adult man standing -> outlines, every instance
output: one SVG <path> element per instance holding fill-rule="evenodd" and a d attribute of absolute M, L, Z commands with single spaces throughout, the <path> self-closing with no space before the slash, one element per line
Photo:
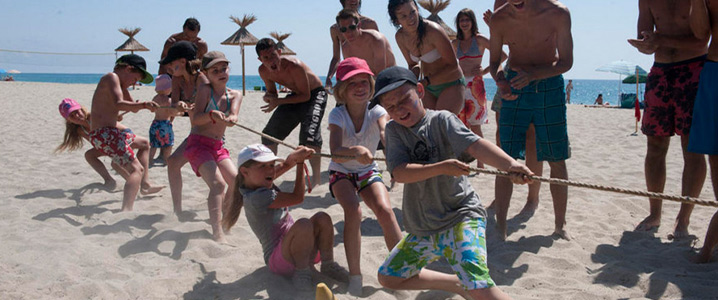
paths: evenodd
<path fill-rule="evenodd" d="M 318 76 L 314 74 L 308 66 L 295 57 L 288 57 L 282 56 L 274 41 L 268 38 L 262 38 L 255 47 L 261 64 L 258 71 L 265 84 L 267 90 L 263 98 L 267 104 L 261 108 L 265 113 L 274 112 L 262 132 L 283 141 L 294 129 L 297 125 L 301 125 L 299 135 L 299 144 L 314 149 L 316 153 L 321 153 L 322 140 L 321 133 L 321 122 L 326 106 L 327 94 Z M 315 155 L 309 159 L 312 169 L 312 178 L 310 188 L 320 183 L 321 179 L 321 157 Z M 275 84 L 279 84 L 288 87 L 292 92 L 283 98 L 279 98 Z M 261 142 L 277 153 L 277 144 L 263 137 Z"/>
<path fill-rule="evenodd" d="M 525 155 L 526 133 L 531 123 L 536 127 L 537 157 L 539 162 L 548 161 L 551 169 L 551 178 L 569 179 L 565 161 L 570 155 L 566 122 L 566 109 L 563 73 L 569 70 L 573 63 L 573 42 L 570 29 L 571 25 L 569 10 L 558 1 L 546 0 L 511 0 L 497 9 L 491 18 L 490 61 L 490 72 L 495 80 L 502 99 L 502 104 L 499 123 L 500 143 L 503 150 L 514 158 L 521 158 Z M 507 178 L 496 179 L 496 216 L 498 233 L 502 239 L 506 238 L 506 219 L 513 186 Z M 565 239 L 571 239 L 565 229 L 568 187 L 552 184 L 550 188 L 554 204 L 555 220 L 554 234 Z M 505 43 L 510 47 L 507 67 L 500 71 L 502 47 Z"/>
<path fill-rule="evenodd" d="M 200 24 L 198 20 L 194 18 L 187 18 L 184 24 L 182 32 L 173 34 L 166 40 L 161 56 L 161 60 L 166 57 L 171 46 L 180 41 L 188 41 L 194 44 L 197 48 L 197 55 L 196 57 L 201 59 L 208 50 L 208 47 L 206 42 L 198 36 L 200 29 Z M 160 65 L 158 73 L 163 74 L 167 73 L 164 65 Z"/>
<path fill-rule="evenodd" d="M 695 38 L 690 26 L 689 17 L 691 1 L 657 0 L 639 0 L 638 38 L 627 40 L 643 54 L 654 54 L 654 64 L 649 73 L 645 93 L 645 109 L 641 130 L 647 137 L 647 151 L 644 164 L 647 190 L 654 192 L 663 192 L 666 179 L 666 158 L 671 136 L 677 134 L 681 136 L 684 163 L 681 194 L 698 198 L 704 182 L 706 173 L 705 157 L 701 154 L 691 153 L 686 150 L 688 144 L 693 112 L 693 107 L 706 54 L 708 38 Z M 636 231 L 648 231 L 658 228 L 661 222 L 662 199 L 650 199 L 650 214 L 636 227 Z M 687 237 L 691 213 L 694 205 L 683 203 L 677 216 L 673 234 L 668 237 Z"/>

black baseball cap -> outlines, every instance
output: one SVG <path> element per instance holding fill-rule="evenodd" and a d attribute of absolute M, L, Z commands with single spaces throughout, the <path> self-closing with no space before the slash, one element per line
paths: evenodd
<path fill-rule="evenodd" d="M 172 62 L 178 59 L 183 58 L 188 60 L 192 60 L 196 59 L 197 53 L 197 47 L 192 43 L 188 41 L 179 41 L 170 47 L 168 50 L 167 56 L 159 62 L 160 65 L 164 65 Z"/>
<path fill-rule="evenodd" d="M 116 64 L 123 63 L 132 66 L 137 69 L 141 71 L 145 76 L 139 81 L 142 83 L 148 84 L 154 81 L 153 75 L 146 71 L 146 63 L 144 59 L 140 56 L 135 54 L 128 54 L 124 55 L 117 59 Z"/>
<path fill-rule="evenodd" d="M 383 70 L 377 76 L 375 86 L 376 92 L 374 96 L 376 102 L 378 101 L 378 97 L 399 87 L 405 83 L 410 83 L 417 86 L 418 81 L 415 75 L 409 69 L 402 67 L 398 66 L 394 66 Z"/>

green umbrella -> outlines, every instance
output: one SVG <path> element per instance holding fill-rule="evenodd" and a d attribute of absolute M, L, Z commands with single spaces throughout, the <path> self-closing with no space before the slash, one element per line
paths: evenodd
<path fill-rule="evenodd" d="M 636 77 L 635 75 L 631 75 L 622 80 L 622 83 L 627 84 L 635 84 L 636 82 Z M 639 75 L 639 79 L 638 83 L 646 83 L 647 79 L 647 75 Z"/>

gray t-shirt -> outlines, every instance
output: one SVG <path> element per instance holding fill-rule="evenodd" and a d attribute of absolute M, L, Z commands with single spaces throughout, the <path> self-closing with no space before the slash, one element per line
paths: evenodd
<path fill-rule="evenodd" d="M 262 245 L 265 263 L 268 264 L 271 255 L 283 236 L 288 232 L 294 221 L 290 215 L 287 207 L 279 208 L 268 208 L 276 198 L 278 191 L 274 189 L 261 188 L 254 190 L 239 188 L 244 198 L 245 215 L 252 230 Z"/>
<path fill-rule="evenodd" d="M 422 181 L 404 184 L 403 199 L 403 214 L 404 226 L 407 232 L 420 236 L 425 236 L 445 231 L 463 220 L 482 217 L 486 217 L 486 211 L 481 205 L 478 195 L 471 186 L 466 176 L 457 177 L 441 175 Z M 465 127 L 455 115 L 447 111 L 426 110 L 424 118 L 411 128 L 407 128 L 393 121 L 389 122 L 386 127 L 386 150 L 388 171 L 393 172 L 394 168 L 406 163 L 431 164 L 457 157 L 480 138 Z"/>

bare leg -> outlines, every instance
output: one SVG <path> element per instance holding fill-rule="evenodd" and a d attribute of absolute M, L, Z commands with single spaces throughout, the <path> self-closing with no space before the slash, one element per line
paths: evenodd
<path fill-rule="evenodd" d="M 687 195 L 693 197 L 699 197 L 706 177 L 706 168 L 705 155 L 694 153 L 687 151 L 689 136 L 685 135 L 681 137 L 681 141 L 684 163 L 684 167 L 682 177 L 682 195 Z M 690 204 L 682 203 L 676 220 L 673 234 L 668 238 L 684 238 L 689 236 L 688 227 L 690 223 L 690 218 L 694 205 Z"/>
<path fill-rule="evenodd" d="M 394 247 L 402 238 L 402 234 L 394 213 L 391 206 L 388 192 L 384 184 L 375 183 L 362 190 L 360 194 L 365 203 L 374 213 L 383 231 L 385 242 L 389 251 L 391 251 Z"/>
<path fill-rule="evenodd" d="M 172 146 L 168 146 L 168 147 L 161 148 L 160 153 L 165 163 L 166 164 L 172 152 Z"/>
<path fill-rule="evenodd" d="M 511 299 L 511 297 L 505 294 L 499 287 L 495 286 L 490 288 L 470 290 L 469 293 L 473 299 Z"/>
<path fill-rule="evenodd" d="M 136 136 L 135 140 L 130 146 L 135 149 L 137 149 L 136 155 L 143 168 L 144 172 L 143 173 L 140 192 L 143 194 L 153 194 L 158 192 L 164 188 L 164 186 L 153 186 L 149 181 L 149 153 L 150 145 L 148 139 L 140 136 Z"/>
<path fill-rule="evenodd" d="M 123 194 L 123 198 L 122 211 L 132 211 L 135 199 L 139 190 L 142 178 L 142 175 L 144 171 L 142 166 L 136 157 L 131 163 L 123 167 L 127 169 L 131 172 L 128 177 L 124 186 Z"/>
<path fill-rule="evenodd" d="M 647 152 L 644 164 L 644 168 L 647 190 L 651 192 L 663 192 L 666 179 L 666 156 L 670 142 L 670 137 L 663 137 L 647 136 Z M 658 228 L 661 222 L 662 200 L 659 199 L 649 198 L 650 208 L 649 216 L 642 220 L 635 229 L 637 231 L 649 231 Z"/>
<path fill-rule="evenodd" d="M 221 225 L 221 214 L 222 202 L 224 197 L 227 184 L 224 179 L 217 165 L 214 161 L 211 160 L 203 163 L 198 169 L 201 177 L 209 187 L 208 206 L 209 216 L 213 234 L 213 239 L 218 242 L 222 243 L 226 242 Z M 224 162 L 228 160 L 223 160 Z"/>
<path fill-rule="evenodd" d="M 310 164 L 312 169 L 312 177 L 310 189 L 314 187 L 321 184 L 321 156 L 317 155 L 312 155 L 309 159 Z M 314 150 L 316 154 L 321 154 L 321 147 L 313 146 L 308 147 Z"/>
<path fill-rule="evenodd" d="M 497 233 L 501 240 L 505 240 L 507 236 L 507 215 L 513 190 L 513 184 L 508 178 L 497 176 L 495 180 L 495 199 L 492 205 L 495 210 L 496 225 Z"/>
<path fill-rule="evenodd" d="M 464 107 L 465 101 L 464 94 L 465 96 L 465 89 L 464 85 L 458 84 L 446 88 L 442 91 L 438 98 L 436 102 L 436 110 L 446 110 L 458 115 Z M 426 94 L 431 95 L 427 90 Z"/>
<path fill-rule="evenodd" d="M 553 200 L 553 204 L 555 216 L 555 227 L 554 234 L 569 241 L 571 238 L 565 228 L 566 222 L 567 198 L 568 187 L 564 185 L 552 184 L 551 183 L 550 188 Z M 568 179 L 568 172 L 564 161 L 560 161 L 558 162 L 549 162 L 551 170 L 550 178 Z"/>
<path fill-rule="evenodd" d="M 345 221 L 343 233 L 344 239 L 344 246 L 350 275 L 361 275 L 360 263 L 361 247 L 361 225 L 362 211 L 357 198 L 356 191 L 354 187 L 349 180 L 341 180 L 332 185 L 332 189 L 337 200 L 343 208 Z"/>
<path fill-rule="evenodd" d="M 703 246 L 695 259 L 697 263 L 706 263 L 711 260 L 713 251 L 718 243 L 718 210 L 713 216 L 711 220 L 705 237 Z M 712 184 L 714 193 L 714 197 L 718 200 L 718 155 L 709 155 L 710 168 Z"/>
<path fill-rule="evenodd" d="M 315 249 L 315 240 L 313 224 L 309 219 L 303 218 L 295 221 L 295 222 L 283 238 L 282 247 L 282 254 L 285 259 L 293 264 L 296 269 L 304 269 L 309 267 L 314 257 L 312 255 Z"/>
<path fill-rule="evenodd" d="M 153 147 L 150 148 L 149 157 L 149 163 L 150 165 L 154 165 L 155 161 L 155 156 L 157 148 Z"/>
<path fill-rule="evenodd" d="M 86 151 L 84 155 L 86 160 L 91 167 L 103 178 L 104 182 L 104 187 L 108 190 L 114 190 L 116 187 L 116 182 L 112 176 L 111 176 L 103 163 L 98 158 L 104 154 L 93 148 L 87 151 Z"/>
<path fill-rule="evenodd" d="M 537 157 L 536 136 L 534 124 L 530 124 L 526 136 L 526 166 L 533 171 L 536 176 L 543 176 L 543 162 L 538 162 Z M 528 192 L 527 201 L 524 207 L 519 214 L 532 217 L 538 207 L 539 201 L 539 195 L 541 184 L 539 180 L 528 186 Z"/>
<path fill-rule="evenodd" d="M 186 138 L 167 160 L 167 167 L 168 177 L 171 193 L 173 203 L 174 213 L 178 214 L 182 212 L 182 190 L 183 184 L 182 179 L 181 168 L 189 161 L 184 156 L 184 152 L 187 142 Z"/>
<path fill-rule="evenodd" d="M 481 127 L 481 125 L 471 125 L 470 128 L 472 132 L 483 138 L 483 133 Z M 477 158 L 477 165 L 476 163 L 477 168 L 484 168 L 484 164 L 479 160 Z"/>
<path fill-rule="evenodd" d="M 218 163 L 219 170 L 225 183 L 227 183 L 227 189 L 224 195 L 223 201 L 220 209 L 224 208 L 225 206 L 233 200 L 235 189 L 234 185 L 237 174 L 237 168 L 231 159 L 225 159 Z M 221 216 L 224 214 L 220 214 L 220 218 Z"/>
<path fill-rule="evenodd" d="M 424 290 L 428 289 L 433 290 L 441 290 L 450 292 L 461 295 L 466 299 L 473 299 L 461 284 L 457 276 L 453 274 L 447 274 L 431 270 L 425 268 L 420 271 L 418 275 L 408 278 L 403 278 L 378 274 L 378 280 L 381 285 L 387 288 L 397 290 Z"/>

